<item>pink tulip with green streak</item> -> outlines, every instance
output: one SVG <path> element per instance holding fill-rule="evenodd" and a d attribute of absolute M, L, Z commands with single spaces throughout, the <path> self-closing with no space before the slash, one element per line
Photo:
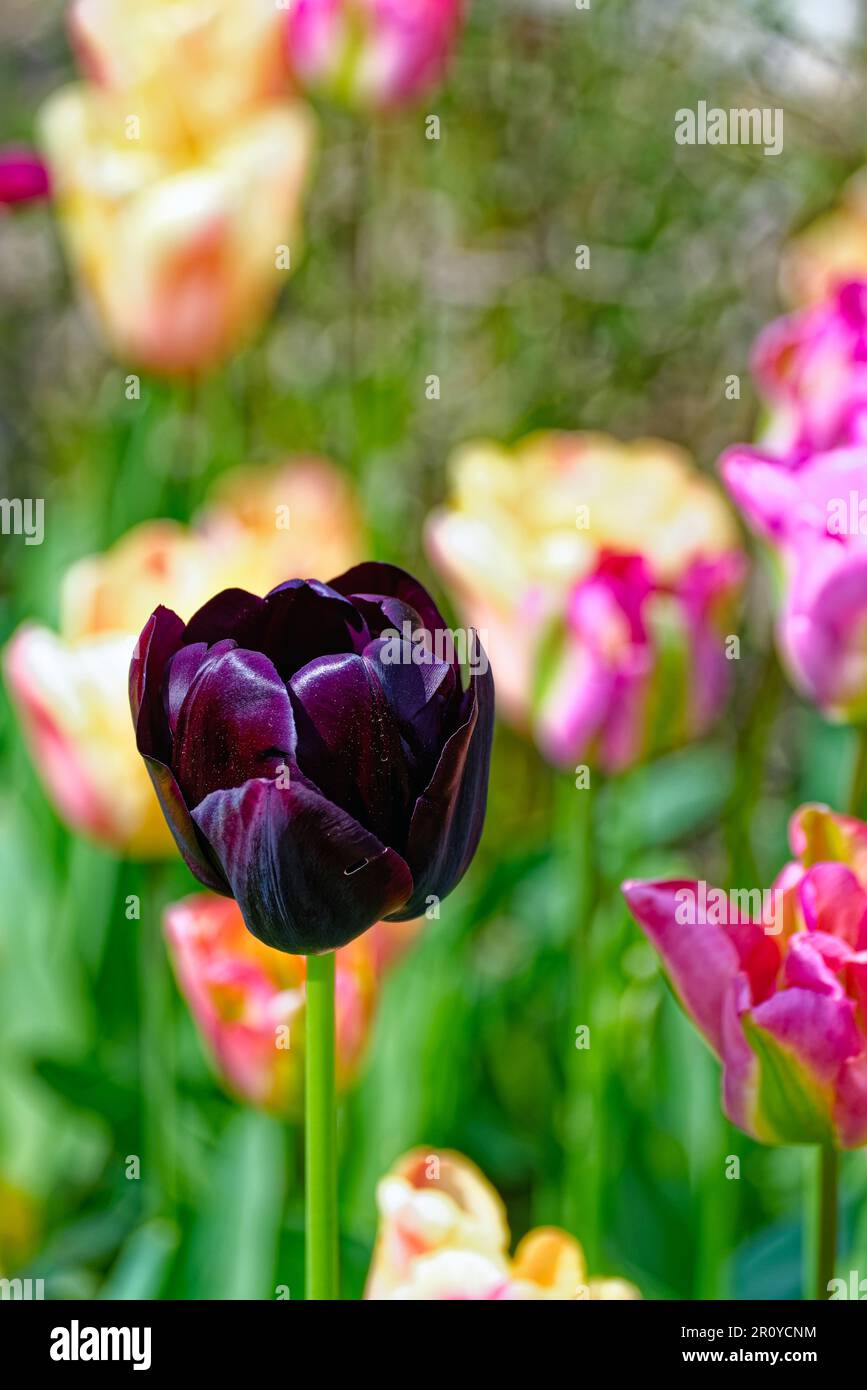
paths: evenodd
<path fill-rule="evenodd" d="M 367 109 L 392 109 L 413 102 L 442 78 L 460 29 L 464 10 L 463 0 L 294 0 L 290 7 L 287 26 L 287 42 L 290 64 L 298 85 L 308 92 L 325 94 L 352 107 Z"/>
<path fill-rule="evenodd" d="M 623 891 L 632 914 L 660 955 L 676 995 L 723 1065 L 722 1097 L 725 1113 L 735 1125 L 766 1144 L 817 1143 L 843 1150 L 867 1145 L 867 824 L 809 804 L 797 810 L 790 824 L 790 844 L 796 859 L 785 866 L 774 885 L 777 913 L 743 915 L 731 894 L 722 901 L 698 883 L 682 880 L 624 883 Z"/>

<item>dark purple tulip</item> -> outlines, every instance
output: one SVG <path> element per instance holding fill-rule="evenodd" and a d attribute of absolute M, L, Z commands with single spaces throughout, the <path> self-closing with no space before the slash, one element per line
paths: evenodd
<path fill-rule="evenodd" d="M 151 616 L 137 644 L 130 670 L 130 699 L 137 740 L 170 828 L 191 871 L 210 889 L 236 898 L 251 932 L 273 948 L 313 955 L 343 946 L 381 919 L 406 920 L 422 914 L 430 895 L 443 899 L 459 882 L 474 855 L 483 826 L 493 724 L 493 679 L 478 645 L 468 679 L 442 617 L 421 583 L 394 566 L 366 562 L 330 582 L 291 580 L 261 599 L 241 590 L 225 590 L 206 603 L 187 624 L 162 606 Z"/>

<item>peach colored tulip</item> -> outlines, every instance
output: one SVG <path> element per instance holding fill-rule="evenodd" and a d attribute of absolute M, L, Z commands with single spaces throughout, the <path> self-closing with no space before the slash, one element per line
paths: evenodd
<path fill-rule="evenodd" d="M 370 1300 L 489 1300 L 493 1301 L 530 1300 L 633 1299 L 641 1297 L 636 1287 L 620 1279 L 588 1279 L 581 1245 L 565 1232 L 552 1228 L 534 1230 L 520 1242 L 513 1257 L 509 1257 L 509 1231 L 503 1202 L 479 1170 L 459 1153 L 418 1148 L 399 1159 L 377 1189 L 380 1225 L 365 1297 Z"/>
<path fill-rule="evenodd" d="M 314 137 L 312 113 L 304 104 L 281 95 L 283 13 L 269 0 L 254 0 L 241 7 L 232 0 L 162 0 L 144 5 L 128 0 L 82 0 L 72 10 L 72 38 L 93 81 L 69 85 L 50 96 L 41 113 L 41 134 L 71 260 L 114 352 L 123 360 L 167 375 L 197 374 L 227 357 L 255 333 L 297 259 L 300 246 L 300 208 L 311 165 Z"/>
<path fill-rule="evenodd" d="M 207 143 L 218 133 L 280 95 L 287 81 L 284 41 L 285 14 L 274 0 L 153 0 L 75 0 L 69 11 L 69 35 L 82 71 L 91 82 L 106 90 L 123 94 L 131 111 L 146 110 L 153 118 L 161 117 L 165 140 L 173 141 L 179 125 L 188 138 Z"/>
<path fill-rule="evenodd" d="M 305 986 L 306 959 L 267 948 L 248 932 L 235 901 L 202 892 L 169 906 L 164 917 L 165 931 L 179 984 L 222 1077 L 229 1089 L 248 1102 L 282 1113 L 297 1109 L 303 1089 Z M 353 1078 L 368 1037 L 381 978 L 375 946 L 380 927 L 376 927 L 336 953 L 336 1033 L 338 1086 L 345 1087 Z M 416 923 L 402 924 L 404 947 L 412 940 Z"/>
<path fill-rule="evenodd" d="M 74 829 L 134 857 L 148 858 L 174 855 L 174 844 L 136 747 L 130 723 L 127 688 L 129 664 L 137 634 L 150 612 L 162 602 L 189 616 L 213 593 L 231 585 L 266 590 L 302 567 L 317 572 L 316 549 L 321 540 L 327 565 L 340 572 L 355 563 L 363 551 L 358 513 L 345 479 L 324 460 L 305 459 L 268 469 L 250 469 L 225 477 L 194 529 L 169 521 L 153 521 L 132 529 L 104 554 L 81 559 L 66 573 L 61 588 L 59 634 L 27 622 L 13 636 L 4 653 L 5 676 L 37 769 L 60 815 Z"/>
<path fill-rule="evenodd" d="M 867 280 L 867 170 L 861 170 L 846 185 L 840 204 L 818 218 L 792 240 L 782 258 L 780 280 L 783 297 L 792 305 L 801 306 L 821 303 L 849 281 Z"/>

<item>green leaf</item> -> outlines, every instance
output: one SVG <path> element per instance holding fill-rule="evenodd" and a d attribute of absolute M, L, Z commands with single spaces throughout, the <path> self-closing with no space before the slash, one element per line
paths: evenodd
<path fill-rule="evenodd" d="M 136 1231 L 126 1243 L 99 1296 L 104 1300 L 122 1300 L 153 1299 L 159 1297 L 169 1265 L 178 1245 L 179 1233 L 174 1225 L 163 1220 L 152 1220 Z"/>

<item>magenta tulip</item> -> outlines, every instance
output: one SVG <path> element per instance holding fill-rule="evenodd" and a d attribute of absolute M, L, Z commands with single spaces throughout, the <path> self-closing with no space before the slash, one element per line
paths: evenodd
<path fill-rule="evenodd" d="M 288 18 L 287 40 L 290 63 L 298 84 L 308 92 L 321 92 L 350 106 L 386 110 L 412 102 L 441 79 L 462 22 L 463 0 L 293 0 Z"/>
<path fill-rule="evenodd" d="M 752 365 L 759 389 L 768 404 L 769 415 L 762 443 L 772 452 L 794 462 L 819 452 L 867 440 L 867 284 L 855 281 L 845 284 L 827 301 L 776 320 L 765 329 L 755 344 Z"/>
<path fill-rule="evenodd" d="M 45 165 L 33 151 L 23 146 L 9 146 L 0 149 L 0 206 L 26 202 L 45 197 L 49 194 L 49 179 Z"/>
<path fill-rule="evenodd" d="M 867 1145 L 867 825 L 819 806 L 804 806 L 792 818 L 789 841 L 797 860 L 785 866 L 771 890 L 728 893 L 686 880 L 624 883 L 623 890 L 632 914 L 657 949 L 679 999 L 723 1065 L 723 1108 L 732 1122 L 763 1143 L 820 1143 L 844 1150 Z"/>

